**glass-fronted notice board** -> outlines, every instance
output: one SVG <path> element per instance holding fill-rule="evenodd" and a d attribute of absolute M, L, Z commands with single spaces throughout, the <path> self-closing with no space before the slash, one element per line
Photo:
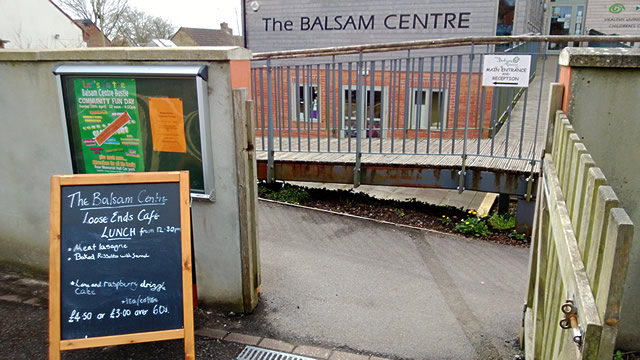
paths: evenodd
<path fill-rule="evenodd" d="M 64 123 L 68 137 L 69 150 L 74 174 L 122 173 L 188 170 L 190 174 L 190 185 L 192 197 L 214 200 L 213 168 L 210 155 L 209 125 L 207 101 L 207 67 L 195 65 L 178 66 L 88 65 L 60 65 L 53 71 L 58 80 Z"/>

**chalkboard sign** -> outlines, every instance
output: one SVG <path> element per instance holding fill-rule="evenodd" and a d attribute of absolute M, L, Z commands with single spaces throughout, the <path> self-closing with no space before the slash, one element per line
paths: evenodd
<path fill-rule="evenodd" d="M 191 288 L 191 266 L 188 173 L 184 172 L 127 174 L 56 176 L 52 178 L 50 271 L 52 288 L 50 296 L 50 317 L 55 323 L 50 330 L 51 341 L 60 344 L 53 352 L 77 348 L 118 344 L 176 338 L 185 338 L 185 348 L 188 359 L 191 350 L 187 349 L 187 343 L 193 344 L 193 321 Z"/>

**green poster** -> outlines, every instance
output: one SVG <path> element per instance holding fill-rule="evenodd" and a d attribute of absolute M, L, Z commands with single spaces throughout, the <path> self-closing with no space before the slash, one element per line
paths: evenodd
<path fill-rule="evenodd" d="M 95 79 L 74 79 L 75 98 L 82 144 L 82 151 L 86 173 L 144 172 L 144 161 L 136 91 L 136 83 L 134 79 L 108 79 L 99 78 Z"/>

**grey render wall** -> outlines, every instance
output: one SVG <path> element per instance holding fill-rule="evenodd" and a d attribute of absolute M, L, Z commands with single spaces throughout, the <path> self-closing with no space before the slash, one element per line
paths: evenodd
<path fill-rule="evenodd" d="M 524 34 L 529 33 L 538 34 L 543 34 L 543 28 L 545 20 L 544 1 L 534 0 L 526 0 L 526 12 L 523 16 L 524 16 L 523 20 L 516 19 L 518 25 L 523 25 L 524 27 L 523 31 L 516 34 Z M 521 4 L 525 2 L 521 0 L 516 0 Z"/>
<path fill-rule="evenodd" d="M 217 50 L 198 48 L 140 48 L 133 49 L 38 51 L 0 51 L 0 105 L 2 109 L 0 139 L 0 199 L 0 260 L 21 264 L 46 272 L 48 268 L 50 176 L 56 174 L 70 174 L 72 170 L 63 130 L 55 78 L 51 71 L 59 64 L 102 64 L 147 65 L 188 64 L 207 65 L 209 70 L 208 90 L 209 114 L 213 144 L 212 157 L 217 198 L 215 203 L 199 201 L 193 201 L 193 230 L 196 254 L 195 262 L 198 278 L 200 300 L 229 310 L 242 311 L 242 276 L 240 247 L 239 210 L 236 170 L 230 65 L 228 60 L 249 60 L 251 55 L 247 50 L 236 48 Z"/>
<path fill-rule="evenodd" d="M 560 57 L 560 65 L 569 64 L 572 68 L 568 117 L 596 163 L 600 167 L 619 198 L 621 205 L 630 216 L 635 226 L 630 259 L 621 308 L 618 341 L 618 348 L 640 351 L 640 261 L 640 147 L 638 143 L 640 136 L 640 123 L 637 118 L 640 113 L 640 50 L 569 48 L 564 50 Z"/>
<path fill-rule="evenodd" d="M 385 0 L 364 1 L 360 0 L 326 0 L 322 1 L 308 0 L 257 0 L 260 6 L 258 11 L 252 11 L 250 6 L 251 0 L 244 0 L 246 7 L 245 35 L 247 39 L 247 47 L 255 52 L 315 48 L 352 45 L 471 36 L 495 36 L 497 17 L 497 0 L 456 0 L 448 1 L 428 0 L 424 1 L 406 0 L 389 1 Z M 349 16 L 353 16 L 357 26 L 361 15 L 367 21 L 373 16 L 373 25 L 365 29 L 363 25 L 359 30 L 349 26 L 344 30 L 327 30 L 341 27 L 334 20 L 336 16 L 341 16 L 340 22 L 346 25 Z M 428 29 L 423 29 L 418 23 L 418 28 L 413 29 L 413 15 L 423 16 L 429 14 Z M 448 25 L 446 29 L 442 23 L 445 13 L 456 14 L 455 28 Z M 408 16 L 401 18 L 409 21 L 402 26 L 410 29 L 392 29 L 388 27 L 400 27 L 400 17 L 403 13 Z M 283 23 L 283 31 L 278 24 L 273 32 L 273 21 L 264 19 L 275 19 Z M 463 13 L 467 13 L 461 25 L 469 28 L 458 28 L 458 20 Z M 438 29 L 433 26 L 433 14 L 441 14 L 438 18 Z M 317 16 L 320 23 L 311 28 Z M 285 27 L 286 21 L 291 21 L 289 31 Z M 391 15 L 387 22 L 386 28 L 384 20 Z M 308 24 L 302 19 L 309 18 Z"/>

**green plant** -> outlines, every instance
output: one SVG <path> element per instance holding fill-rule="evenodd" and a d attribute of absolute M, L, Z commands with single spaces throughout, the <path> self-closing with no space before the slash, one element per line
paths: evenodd
<path fill-rule="evenodd" d="M 455 231 L 464 234 L 471 234 L 477 237 L 479 237 L 491 234 L 484 218 L 479 218 L 475 216 L 474 212 L 473 216 L 463 220 L 455 226 Z"/>
<path fill-rule="evenodd" d="M 268 198 L 269 194 L 273 193 L 272 192 L 272 190 L 268 188 L 268 187 L 261 183 L 258 186 L 258 197 L 263 198 Z"/>
<path fill-rule="evenodd" d="M 528 240 L 526 235 L 524 234 L 518 233 L 515 229 L 507 235 L 509 236 L 507 237 L 524 242 L 527 242 Z"/>
<path fill-rule="evenodd" d="M 259 197 L 271 200 L 295 204 L 299 204 L 307 200 L 311 197 L 308 191 L 304 189 L 286 184 L 283 185 L 277 184 L 259 184 L 258 189 L 258 195 Z"/>
<path fill-rule="evenodd" d="M 276 193 L 272 193 L 268 198 L 272 200 L 295 204 L 299 204 L 310 198 L 309 194 L 306 190 L 299 188 L 288 186 L 284 186 L 281 190 Z"/>
<path fill-rule="evenodd" d="M 451 218 L 445 215 L 442 215 L 441 221 L 443 225 L 448 226 L 449 226 L 453 223 L 452 222 Z"/>
<path fill-rule="evenodd" d="M 401 209 L 398 208 L 396 209 L 395 210 L 396 215 L 400 217 L 404 217 L 405 215 L 404 211 Z"/>
<path fill-rule="evenodd" d="M 507 230 L 511 229 L 515 227 L 515 216 L 508 214 L 496 214 L 489 217 L 488 220 L 489 225 L 495 230 Z"/>
<path fill-rule="evenodd" d="M 615 354 L 613 359 L 616 360 L 623 360 L 622 353 L 620 350 L 617 350 Z"/>

